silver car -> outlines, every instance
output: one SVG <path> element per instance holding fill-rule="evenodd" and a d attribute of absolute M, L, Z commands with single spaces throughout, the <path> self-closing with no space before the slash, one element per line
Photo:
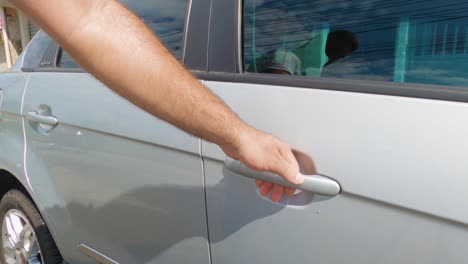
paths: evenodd
<path fill-rule="evenodd" d="M 468 3 L 464 1 L 399 1 L 377 0 L 366 1 L 246 0 L 149 0 L 139 1 L 123 0 L 159 37 L 170 51 L 206 86 L 217 94 L 249 124 L 279 137 L 290 144 L 307 179 L 294 195 L 275 203 L 257 193 L 253 178 L 280 181 L 278 176 L 251 171 L 238 162 L 228 159 L 218 146 L 192 136 L 148 114 L 117 95 L 79 67 L 61 48 L 43 32 L 37 34 L 10 72 L 0 74 L 0 263 L 211 263 L 215 264 L 264 263 L 422 263 L 427 264 L 468 263 L 468 81 Z"/>

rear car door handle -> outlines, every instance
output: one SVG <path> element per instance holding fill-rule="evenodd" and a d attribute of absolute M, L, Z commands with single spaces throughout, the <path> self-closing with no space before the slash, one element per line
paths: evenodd
<path fill-rule="evenodd" d="M 27 119 L 32 122 L 49 125 L 51 126 L 55 126 L 59 123 L 58 122 L 57 118 L 53 116 L 41 115 L 39 114 L 35 111 L 29 111 L 27 115 Z"/>
<path fill-rule="evenodd" d="M 332 179 L 325 176 L 319 175 L 304 175 L 304 183 L 300 185 L 296 185 L 288 182 L 281 177 L 273 173 L 265 172 L 258 172 L 253 170 L 249 168 L 239 161 L 232 159 L 228 157 L 225 161 L 225 166 L 230 170 L 243 176 L 251 178 L 279 184 L 288 187 L 298 189 L 305 191 L 327 196 L 334 196 L 338 195 L 341 191 L 341 187 L 338 182 Z"/>

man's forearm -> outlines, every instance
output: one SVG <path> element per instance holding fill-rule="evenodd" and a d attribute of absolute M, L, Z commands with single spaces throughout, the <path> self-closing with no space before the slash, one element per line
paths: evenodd
<path fill-rule="evenodd" d="M 239 160 L 254 170 L 275 172 L 294 184 L 301 184 L 304 180 L 299 171 L 299 166 L 289 146 L 273 136 L 254 129 L 243 122 L 216 96 L 202 85 L 186 71 L 144 24 L 141 20 L 114 0 L 10 0 L 31 17 L 50 35 L 86 70 L 110 88 L 139 107 L 159 118 L 168 122 L 192 134 L 219 145 L 228 156 Z M 279 201 L 283 193 L 292 195 L 295 190 L 265 182 L 257 182 L 263 196 L 270 194 L 273 201 Z"/>
<path fill-rule="evenodd" d="M 240 133 L 248 127 L 216 96 L 203 86 L 182 67 L 138 17 L 113 0 L 51 0 L 45 1 L 17 0 L 12 2 L 29 15 L 44 29 L 86 70 L 116 92 L 144 110 L 190 133 L 223 146 L 236 144 Z"/>

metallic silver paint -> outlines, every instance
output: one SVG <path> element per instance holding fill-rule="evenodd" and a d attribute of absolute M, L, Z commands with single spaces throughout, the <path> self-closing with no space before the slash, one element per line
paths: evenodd
<path fill-rule="evenodd" d="M 8 73 L 6 74 L 0 74 L 0 90 L 2 90 L 2 102 L 0 110 L 0 170 L 4 170 L 16 176 L 19 181 L 28 189 L 27 179 L 24 172 L 23 155 L 24 143 L 22 130 L 21 105 L 23 92 L 27 82 L 28 76 L 22 73 Z"/>
<path fill-rule="evenodd" d="M 243 119 L 261 129 L 275 134 L 314 159 L 319 172 L 337 179 L 343 187 L 342 193 L 333 198 L 301 192 L 294 199 L 274 203 L 257 195 L 253 181 L 226 169 L 223 163 L 225 156 L 217 146 L 203 141 L 203 150 L 206 187 L 203 182 L 200 154 L 200 141 L 146 114 L 114 94 L 87 74 L 63 73 L 33 73 L 23 107 L 22 98 L 30 73 L 6 73 L 0 75 L 0 89 L 3 93 L 0 111 L 0 168 L 14 174 L 33 198 L 65 258 L 72 263 L 91 263 L 76 247 L 84 243 L 123 263 L 155 262 L 172 263 L 209 263 L 204 193 L 206 189 L 212 259 L 214 263 L 282 263 L 286 262 L 349 263 L 467 263 L 468 223 L 466 186 L 468 182 L 465 158 L 468 154 L 468 105 L 461 103 L 367 94 L 224 82 L 207 82 L 208 86 L 221 96 Z M 25 121 L 27 112 L 43 104 L 48 105 L 61 123 L 49 133 L 41 133 Z M 43 34 L 38 34 L 15 69 L 37 65 L 51 41 Z M 23 140 L 23 122 L 25 127 L 28 144 Z"/>
<path fill-rule="evenodd" d="M 85 244 L 121 263 L 183 263 L 189 261 L 193 263 L 205 263 L 209 261 L 203 178 L 199 140 L 152 116 L 117 95 L 86 73 L 31 73 L 31 78 L 24 101 L 24 112 L 35 110 L 42 105 L 47 106 L 60 123 L 48 133 L 43 133 L 30 123 L 26 124 L 28 174 L 37 194 L 36 202 L 41 204 L 52 221 L 49 227 L 57 232 L 56 240 L 63 248 L 62 252 L 70 263 L 89 263 L 89 258 L 76 249 L 77 244 Z"/>
<path fill-rule="evenodd" d="M 27 115 L 27 119 L 32 122 L 36 123 L 43 124 L 51 126 L 56 126 L 58 123 L 58 119 L 52 116 L 48 116 L 39 114 L 37 111 L 29 111 Z"/>
<path fill-rule="evenodd" d="M 338 181 L 342 188 L 342 193 L 333 198 L 301 192 L 292 204 L 287 199 L 275 204 L 256 193 L 254 181 L 229 170 L 224 166 L 225 154 L 215 145 L 202 141 L 207 192 L 209 229 L 213 263 L 284 263 L 288 262 L 305 263 L 468 263 L 468 256 L 462 248 L 468 243 L 468 211 L 463 209 L 467 202 L 468 168 L 464 166 L 468 151 L 468 104 L 461 103 L 399 97 L 263 85 L 205 81 L 206 85 L 220 96 L 245 121 L 264 131 L 270 132 L 289 143 L 293 148 L 310 156 L 314 160 L 318 173 L 329 176 Z"/>
<path fill-rule="evenodd" d="M 304 183 L 300 185 L 295 185 L 288 182 L 279 176 L 275 174 L 266 172 L 257 172 L 252 170 L 246 166 L 240 161 L 234 160 L 228 157 L 225 161 L 225 164 L 228 169 L 240 175 L 248 177 L 253 179 L 257 179 L 274 183 L 280 184 L 284 186 L 301 190 L 321 195 L 330 196 L 335 196 L 339 194 L 341 190 L 340 186 L 337 182 L 330 178 L 320 175 L 304 175 Z"/>
<path fill-rule="evenodd" d="M 117 264 L 119 263 L 115 261 L 101 253 L 83 244 L 81 244 L 77 246 L 80 251 L 84 254 L 91 258 L 97 262 L 103 264 Z"/>
<path fill-rule="evenodd" d="M 0 170 L 6 171 L 15 176 L 34 199 L 37 197 L 34 192 L 30 187 L 25 171 L 23 160 L 24 149 L 25 145 L 24 143 L 21 113 L 22 98 L 27 84 L 29 75 L 22 73 L 5 73 L 0 75 L 0 90 L 2 90 L 2 102 L 0 110 Z M 43 207 L 39 203 L 38 207 L 40 211 L 44 216 L 45 222 L 50 223 L 46 214 L 44 215 Z M 3 182 L 0 177 L 0 184 Z"/>
<path fill-rule="evenodd" d="M 2 111 L 3 96 L 3 92 L 0 88 L 0 116 Z"/>

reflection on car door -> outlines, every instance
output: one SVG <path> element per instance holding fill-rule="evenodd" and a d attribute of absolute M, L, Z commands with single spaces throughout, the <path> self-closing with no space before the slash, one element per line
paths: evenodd
<path fill-rule="evenodd" d="M 254 181 L 228 170 L 223 163 L 225 156 L 217 146 L 206 142 L 202 143 L 206 177 L 208 219 L 213 264 L 247 263 L 467 263 L 468 259 L 465 248 L 468 243 L 468 218 L 466 188 L 468 184 L 467 169 L 464 161 L 468 155 L 468 105 L 454 102 L 300 88 L 294 87 L 207 81 L 206 85 L 212 89 L 246 121 L 260 129 L 274 134 L 302 153 L 301 169 L 306 170 L 313 158 L 318 173 L 331 177 L 341 183 L 342 193 L 332 198 L 304 192 L 297 194 L 295 198 L 274 203 L 257 195 Z"/>
<path fill-rule="evenodd" d="M 25 126 L 27 142 L 27 171 L 40 203 L 45 205 L 47 213 L 57 232 L 56 236 L 73 263 L 89 263 L 90 259 L 80 253 L 77 246 L 83 244 L 121 263 L 186 263 L 209 263 L 202 169 L 199 140 L 155 118 L 121 98 L 89 75 L 84 73 L 32 73 L 24 100 L 24 113 L 35 111 L 36 116 L 55 117 L 59 122 L 56 126 L 28 121 Z"/>

